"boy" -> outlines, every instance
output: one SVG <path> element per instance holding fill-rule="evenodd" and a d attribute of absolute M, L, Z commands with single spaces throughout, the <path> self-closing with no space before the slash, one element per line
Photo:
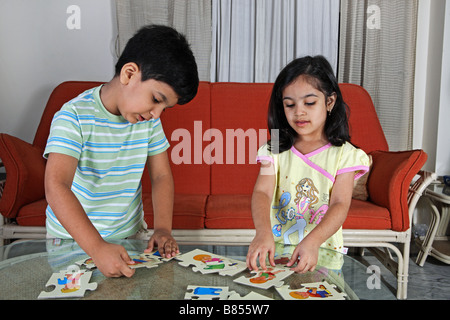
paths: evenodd
<path fill-rule="evenodd" d="M 199 82 L 196 62 L 186 39 L 174 29 L 164 26 L 147 26 L 138 31 L 128 42 L 115 67 L 115 76 L 111 81 L 99 87 L 88 90 L 64 105 L 54 116 L 44 156 L 48 159 L 45 176 L 45 189 L 48 203 L 46 225 L 49 237 L 73 238 L 88 255 L 92 257 L 99 270 L 107 277 L 133 276 L 134 271 L 126 263 L 133 263 L 124 247 L 104 241 L 103 239 L 128 238 L 144 227 L 140 182 L 145 165 L 148 164 L 152 185 L 152 195 L 154 211 L 154 233 L 149 241 L 147 250 L 152 250 L 155 244 L 162 256 L 171 257 L 178 252 L 178 245 L 171 235 L 174 185 L 167 154 L 168 142 L 164 134 L 159 117 L 165 108 L 189 102 L 196 95 Z"/>

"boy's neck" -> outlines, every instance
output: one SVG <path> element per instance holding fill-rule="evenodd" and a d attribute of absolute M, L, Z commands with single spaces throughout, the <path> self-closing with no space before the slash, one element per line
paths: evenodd
<path fill-rule="evenodd" d="M 118 77 L 114 77 L 112 80 L 104 84 L 101 89 L 99 94 L 100 96 L 101 101 L 106 110 L 112 114 L 116 115 L 120 115 L 117 105 L 117 92 L 119 92 L 118 87 L 116 87 L 120 84 L 118 80 Z"/>

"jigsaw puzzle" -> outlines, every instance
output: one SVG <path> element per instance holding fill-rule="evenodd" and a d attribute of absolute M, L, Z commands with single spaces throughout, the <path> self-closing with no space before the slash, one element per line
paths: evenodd
<path fill-rule="evenodd" d="M 227 300 L 229 295 L 235 293 L 234 291 L 230 292 L 228 291 L 228 287 L 223 287 L 203 286 L 187 285 L 187 291 L 185 295 L 184 299 L 193 300 Z"/>
<path fill-rule="evenodd" d="M 234 282 L 246 285 L 260 288 L 267 289 L 273 286 L 278 287 L 282 286 L 285 282 L 281 281 L 290 275 L 295 272 L 288 269 L 289 268 L 279 267 L 270 267 L 263 271 L 264 270 L 258 271 L 254 271 L 250 272 L 254 275 L 246 276 L 242 276 L 234 280 Z"/>
<path fill-rule="evenodd" d="M 43 290 L 38 297 L 38 299 L 66 298 L 83 297 L 86 290 L 94 290 L 98 287 L 96 282 L 91 283 L 89 282 L 92 275 L 91 271 L 84 270 L 80 270 L 77 268 L 71 268 L 73 269 L 64 270 L 57 273 L 53 273 L 46 285 L 46 287 L 54 286 L 54 290 L 49 292 Z"/>
<path fill-rule="evenodd" d="M 204 274 L 213 273 L 219 273 L 220 275 L 224 275 L 233 276 L 247 269 L 246 263 L 241 261 L 223 257 L 219 255 L 214 254 L 198 249 L 192 251 L 181 255 L 175 258 L 182 261 L 178 262 L 181 266 L 188 267 L 193 264 L 192 270 L 196 272 L 199 271 Z"/>
<path fill-rule="evenodd" d="M 297 289 L 291 289 L 288 284 L 276 289 L 281 296 L 285 300 L 306 300 L 304 299 L 313 300 L 345 300 L 346 294 L 338 292 L 335 288 L 335 286 L 330 285 L 328 282 L 324 281 L 323 282 L 307 283 L 302 285 L 302 287 Z"/>
<path fill-rule="evenodd" d="M 228 300 L 273 300 L 273 299 L 260 294 L 252 291 L 253 292 L 251 292 L 244 296 L 243 297 L 239 295 L 239 294 L 235 292 L 229 296 Z"/>
<path fill-rule="evenodd" d="M 145 254 L 142 254 L 138 255 L 133 255 L 129 257 L 134 261 L 134 264 L 128 264 L 129 267 L 133 269 L 146 267 L 147 268 L 153 268 L 158 266 L 158 265 L 163 262 L 159 260 L 152 257 L 150 257 Z"/>
<path fill-rule="evenodd" d="M 141 256 L 143 257 L 156 259 L 162 261 L 167 262 L 171 260 L 180 255 L 180 253 L 179 253 L 174 257 L 167 258 L 163 258 L 160 254 L 158 250 L 154 250 L 154 251 L 147 253 L 142 253 Z"/>

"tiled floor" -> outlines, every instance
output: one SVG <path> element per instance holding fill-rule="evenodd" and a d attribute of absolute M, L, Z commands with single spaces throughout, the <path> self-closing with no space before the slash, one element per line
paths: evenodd
<path fill-rule="evenodd" d="M 415 244 L 411 244 L 411 253 L 409 266 L 408 289 L 408 300 L 450 300 L 450 265 L 443 263 L 432 257 L 428 256 L 426 261 L 423 267 L 418 266 L 415 262 L 418 250 Z M 397 285 L 397 281 L 393 274 L 388 270 L 373 256 L 366 250 L 364 256 L 360 256 L 352 254 L 352 257 L 358 260 L 365 265 L 378 265 L 380 268 L 382 281 L 390 288 L 393 293 L 394 299 Z"/>

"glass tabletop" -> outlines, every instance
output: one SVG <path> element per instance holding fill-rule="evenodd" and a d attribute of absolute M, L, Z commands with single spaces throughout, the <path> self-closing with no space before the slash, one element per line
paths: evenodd
<path fill-rule="evenodd" d="M 425 194 L 442 202 L 448 204 L 450 204 L 450 186 L 448 186 L 442 183 L 434 183 L 429 185 L 425 191 Z"/>
<path fill-rule="evenodd" d="M 192 266 L 187 267 L 181 266 L 176 259 L 159 264 L 156 268 L 138 268 L 132 278 L 106 278 L 98 269 L 93 269 L 91 281 L 98 284 L 97 289 L 93 291 L 87 291 L 82 299 L 89 300 L 183 300 L 187 291 L 187 285 L 228 287 L 230 292 L 234 291 L 239 297 L 244 297 L 250 293 L 256 293 L 266 298 L 278 300 L 282 298 L 275 288 L 263 289 L 240 284 L 232 281 L 242 276 L 252 276 L 250 272 L 246 270 L 234 276 L 224 276 L 216 274 L 205 274 L 193 271 Z M 44 286 L 53 273 L 68 269 L 87 256 L 74 241 L 68 240 L 59 241 L 49 240 L 29 240 L 16 242 L 5 246 L 0 247 L 1 260 L 0 265 L 0 299 L 35 300 L 42 291 L 52 291 Z M 283 280 L 285 285 L 290 285 L 291 288 L 302 288 L 303 284 L 322 282 L 324 281 L 336 288 L 338 292 L 344 292 L 347 299 L 353 300 L 360 299 L 395 299 L 394 295 L 383 283 L 374 269 L 369 268 L 347 255 L 338 254 L 339 267 L 318 265 L 314 271 L 303 274 L 293 274 Z M 245 262 L 248 246 L 190 245 L 180 245 L 180 250 L 182 254 L 195 249 L 200 249 L 224 257 Z M 123 245 L 130 255 L 140 254 L 147 246 L 147 240 L 129 240 L 110 241 Z M 337 253 L 321 248 L 320 255 L 325 256 Z"/>

